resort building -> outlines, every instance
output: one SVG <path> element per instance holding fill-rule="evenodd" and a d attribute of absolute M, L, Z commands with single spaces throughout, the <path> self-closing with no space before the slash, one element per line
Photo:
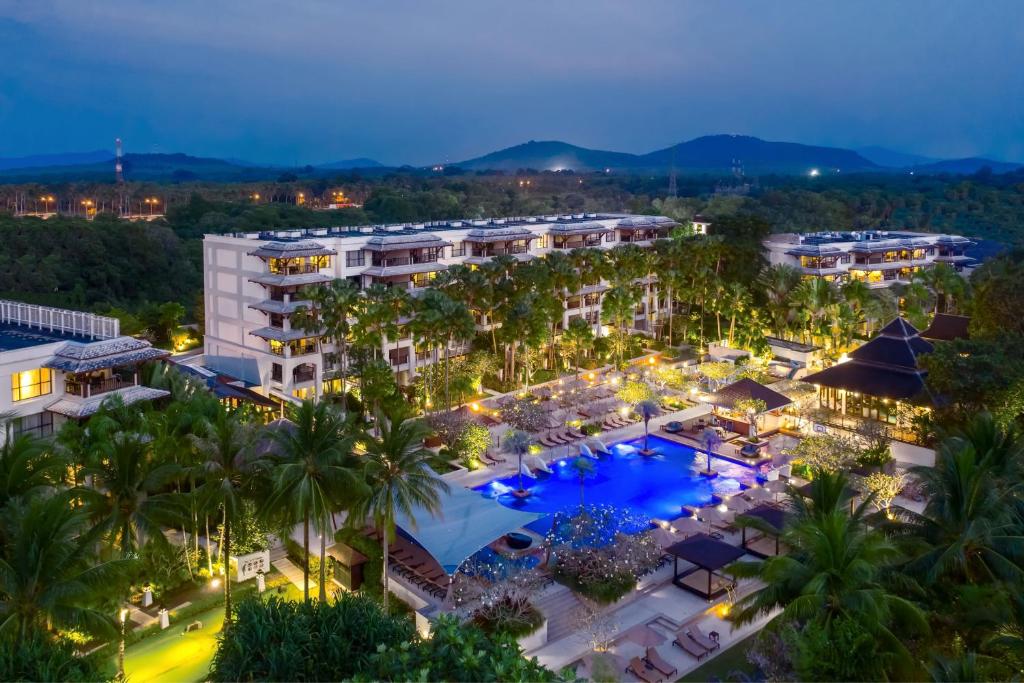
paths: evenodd
<path fill-rule="evenodd" d="M 38 436 L 49 436 L 64 420 L 85 418 L 96 412 L 104 400 L 115 395 L 127 404 L 166 396 L 168 392 L 143 386 L 139 383 L 139 365 L 145 362 L 167 357 L 169 353 L 152 347 L 148 342 L 119 334 L 119 321 L 112 318 L 74 311 L 0 300 L 0 377 L 8 386 L 0 395 L 0 413 L 13 415 L 10 425 L 11 434 L 33 433 Z M 0 442 L 8 437 L 0 432 Z"/>
<path fill-rule="evenodd" d="M 426 290 L 438 273 L 458 263 L 477 267 L 501 255 L 522 261 L 583 247 L 609 249 L 625 243 L 648 248 L 654 240 L 667 237 L 677 223 L 668 217 L 615 214 L 578 214 L 574 215 L 455 221 L 382 226 L 371 226 L 206 235 L 203 249 L 206 320 L 204 366 L 260 388 L 278 400 L 291 401 L 316 395 L 326 388 L 325 378 L 338 364 L 322 367 L 319 336 L 293 327 L 290 315 L 306 303 L 300 296 L 305 287 L 327 283 L 338 278 L 348 279 L 364 289 L 377 284 L 404 290 L 415 296 Z M 399 321 L 404 337 L 383 340 L 381 351 L 403 384 L 409 382 L 421 367 L 432 362 L 432 353 L 416 349 L 405 321 Z M 601 335 L 600 300 L 608 285 L 598 282 L 569 298 L 562 322 L 563 330 L 573 318 L 585 318 Z M 648 332 L 661 316 L 664 304 L 653 277 L 637 284 L 645 289 L 630 329 Z M 452 347 L 451 356 L 467 352 L 468 346 Z M 478 315 L 478 329 L 487 329 L 487 321 Z"/>
<path fill-rule="evenodd" d="M 882 329 L 876 337 L 849 353 L 848 359 L 830 367 L 805 377 L 803 381 L 813 385 L 817 390 L 823 421 L 839 427 L 850 428 L 865 420 L 886 423 L 894 431 L 909 430 L 911 419 L 916 412 L 928 408 L 933 403 L 925 385 L 925 373 L 917 364 L 918 357 L 933 350 L 933 344 L 922 337 L 916 328 L 903 318 L 896 318 Z"/>
<path fill-rule="evenodd" d="M 839 283 L 851 280 L 861 280 L 873 287 L 887 287 L 898 282 L 908 283 L 916 272 L 939 263 L 946 263 L 961 273 L 975 261 L 966 254 L 966 249 L 974 243 L 961 236 L 918 232 L 856 231 L 851 232 L 782 233 L 769 236 L 763 243 L 769 263 L 790 265 L 800 271 L 804 277 L 818 277 Z"/>

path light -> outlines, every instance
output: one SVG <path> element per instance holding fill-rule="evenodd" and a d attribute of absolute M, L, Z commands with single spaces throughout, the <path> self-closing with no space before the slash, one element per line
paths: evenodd
<path fill-rule="evenodd" d="M 470 404 L 470 409 L 474 412 L 478 412 L 481 410 L 480 405 L 476 402 L 474 402 Z"/>
<path fill-rule="evenodd" d="M 216 577 L 212 579 L 210 583 L 211 587 L 215 589 L 220 587 L 220 583 L 221 583 L 219 578 Z"/>

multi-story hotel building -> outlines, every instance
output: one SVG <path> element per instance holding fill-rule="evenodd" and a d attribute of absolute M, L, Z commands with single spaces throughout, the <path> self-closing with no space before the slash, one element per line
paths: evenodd
<path fill-rule="evenodd" d="M 769 264 L 786 264 L 794 267 L 806 277 L 819 277 L 840 283 L 852 279 L 861 280 L 873 287 L 886 287 L 898 282 L 909 282 L 914 272 L 941 262 L 947 263 L 960 273 L 975 260 L 966 255 L 966 249 L 973 243 L 967 238 L 955 235 L 913 232 L 862 231 L 854 232 L 781 233 L 770 236 L 764 243 Z"/>
<path fill-rule="evenodd" d="M 318 338 L 291 326 L 290 316 L 305 303 L 300 296 L 305 287 L 345 277 L 365 289 L 376 282 L 406 290 L 415 296 L 426 289 L 439 272 L 454 264 L 480 265 L 501 254 L 524 261 L 558 251 L 587 247 L 609 249 L 627 242 L 647 247 L 656 239 L 666 237 L 677 223 L 667 217 L 614 214 L 578 214 L 578 215 L 454 221 L 386 226 L 374 226 L 205 235 L 203 248 L 206 308 L 204 366 L 264 389 L 268 395 L 288 401 L 313 395 L 324 386 L 325 369 L 322 365 Z M 402 382 L 407 382 L 432 358 L 425 352 L 418 352 L 411 337 L 384 340 L 381 351 Z M 562 325 L 580 316 L 600 328 L 600 303 L 605 284 L 597 284 L 569 298 Z M 649 330 L 658 313 L 657 282 L 647 282 L 644 302 L 637 307 L 634 329 Z M 707 232 L 706 220 L 693 227 L 696 234 Z M 454 348 L 453 356 L 466 350 Z"/>
<path fill-rule="evenodd" d="M 139 384 L 139 364 L 167 357 L 169 353 L 152 347 L 148 342 L 119 334 L 119 320 L 81 312 L 0 300 L 0 381 L 8 384 L 0 393 L 0 414 L 12 416 L 8 430 L 0 431 L 0 443 L 10 434 L 33 433 L 39 436 L 49 436 L 64 421 L 82 419 L 94 414 L 106 398 L 117 396 L 127 404 L 167 396 L 168 392 Z"/>

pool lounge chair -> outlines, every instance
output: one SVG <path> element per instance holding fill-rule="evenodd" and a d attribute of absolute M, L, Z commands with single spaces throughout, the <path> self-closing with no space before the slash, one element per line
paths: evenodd
<path fill-rule="evenodd" d="M 694 624 L 689 627 L 687 634 L 695 641 L 710 652 L 720 648 L 720 643 L 716 640 L 703 633 L 703 632 L 698 625 Z"/>
<path fill-rule="evenodd" d="M 585 434 L 573 428 L 568 428 L 566 431 L 567 434 L 575 440 L 587 438 Z"/>
<path fill-rule="evenodd" d="M 673 666 L 664 660 L 655 647 L 648 647 L 644 658 L 647 664 L 655 669 L 665 676 L 670 677 L 674 676 L 678 672 L 677 668 Z"/>
<path fill-rule="evenodd" d="M 702 646 L 694 640 L 686 633 L 682 630 L 676 633 L 673 645 L 681 648 L 699 661 L 708 655 L 710 651 Z"/>
<path fill-rule="evenodd" d="M 638 678 L 648 683 L 661 683 L 664 679 L 657 670 L 652 667 L 647 665 L 640 657 L 634 657 L 625 671 L 634 675 Z"/>

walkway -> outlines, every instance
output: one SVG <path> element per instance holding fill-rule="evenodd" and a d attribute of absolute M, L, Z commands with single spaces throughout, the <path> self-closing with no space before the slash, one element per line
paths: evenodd
<path fill-rule="evenodd" d="M 304 590 L 304 577 L 302 568 L 298 567 L 286 557 L 272 561 L 272 566 L 288 579 L 293 585 L 301 591 Z M 316 582 L 310 577 L 309 584 L 309 589 L 311 593 L 317 588 Z"/>

